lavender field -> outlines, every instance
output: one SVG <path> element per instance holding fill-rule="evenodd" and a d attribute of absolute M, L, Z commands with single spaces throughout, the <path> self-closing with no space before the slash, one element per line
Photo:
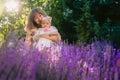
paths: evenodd
<path fill-rule="evenodd" d="M 64 42 L 57 44 L 56 44 L 50 48 L 52 49 L 46 49 L 46 51 L 39 52 L 33 47 L 26 47 L 23 40 L 19 40 L 13 34 L 9 36 L 8 37 L 1 47 L 0 50 L 0 80 L 120 80 L 120 50 L 115 48 L 110 44 L 106 41 L 96 41 L 91 44 L 83 44 L 81 42 L 79 46 L 77 46 L 72 44 L 68 44 Z M 51 55 L 50 52 L 53 52 Z"/>

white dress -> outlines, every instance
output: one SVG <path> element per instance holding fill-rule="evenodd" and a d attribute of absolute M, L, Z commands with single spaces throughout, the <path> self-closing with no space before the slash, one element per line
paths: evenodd
<path fill-rule="evenodd" d="M 57 34 L 58 33 L 58 30 L 54 26 L 51 26 L 50 28 L 47 29 L 47 30 L 45 30 L 43 28 L 39 28 L 36 32 L 35 35 L 33 36 L 33 41 L 35 42 L 33 44 L 36 48 L 38 48 L 38 50 L 42 50 L 43 48 L 48 48 L 51 47 L 51 45 L 53 42 L 53 41 L 46 38 L 41 38 L 39 37 L 41 34 Z M 39 38 L 40 38 L 40 39 Z"/>

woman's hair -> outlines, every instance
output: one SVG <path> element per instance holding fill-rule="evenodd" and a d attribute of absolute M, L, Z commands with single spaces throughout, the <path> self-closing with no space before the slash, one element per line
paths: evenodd
<path fill-rule="evenodd" d="M 31 12 L 32 14 L 37 13 L 44 15 L 42 16 L 47 16 L 45 12 L 39 8 L 34 8 L 34 10 L 33 8 Z"/>
<path fill-rule="evenodd" d="M 35 21 L 34 19 L 36 15 L 36 13 L 43 15 L 44 17 L 47 16 L 45 12 L 39 8 L 36 8 L 32 9 L 32 10 L 28 16 L 25 22 L 25 26 L 26 24 L 25 28 L 26 32 L 33 28 L 39 28 L 39 26 Z"/>

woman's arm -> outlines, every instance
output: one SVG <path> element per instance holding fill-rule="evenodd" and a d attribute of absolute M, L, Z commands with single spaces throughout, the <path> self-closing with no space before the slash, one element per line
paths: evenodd
<path fill-rule="evenodd" d="M 40 38 L 43 37 L 41 38 L 46 38 L 55 42 L 58 41 L 61 41 L 60 35 L 61 34 L 42 34 L 41 33 Z M 60 39 L 60 40 L 59 40 L 59 39 Z"/>
<path fill-rule="evenodd" d="M 47 34 L 41 34 L 39 38 L 37 39 L 42 38 L 46 38 L 55 42 L 57 42 L 61 41 L 61 36 L 58 31 L 56 27 L 52 26 L 51 27 L 49 32 L 51 33 Z"/>
<path fill-rule="evenodd" d="M 25 41 L 25 45 L 30 46 L 32 45 L 32 36 L 28 34 L 27 33 Z"/>
<path fill-rule="evenodd" d="M 62 39 L 60 33 L 58 33 L 57 41 L 58 39 L 58 41 L 62 41 Z"/>

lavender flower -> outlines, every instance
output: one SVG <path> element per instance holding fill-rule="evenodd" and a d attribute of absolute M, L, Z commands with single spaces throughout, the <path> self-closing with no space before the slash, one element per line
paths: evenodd
<path fill-rule="evenodd" d="M 50 49 L 46 49 L 40 52 L 36 49 L 33 47 L 29 47 L 28 49 L 25 45 L 23 40 L 18 40 L 18 36 L 17 38 L 16 35 L 12 34 L 7 37 L 5 42 L 3 44 L 0 49 L 0 80 L 119 80 L 119 76 L 120 70 L 119 71 L 120 65 L 120 50 L 118 50 L 112 47 L 109 43 L 103 41 L 99 42 L 101 41 L 92 42 L 94 43 L 83 45 L 77 46 L 74 44 L 68 44 L 64 42 L 54 44 Z M 12 41 L 12 45 L 11 43 Z"/>

